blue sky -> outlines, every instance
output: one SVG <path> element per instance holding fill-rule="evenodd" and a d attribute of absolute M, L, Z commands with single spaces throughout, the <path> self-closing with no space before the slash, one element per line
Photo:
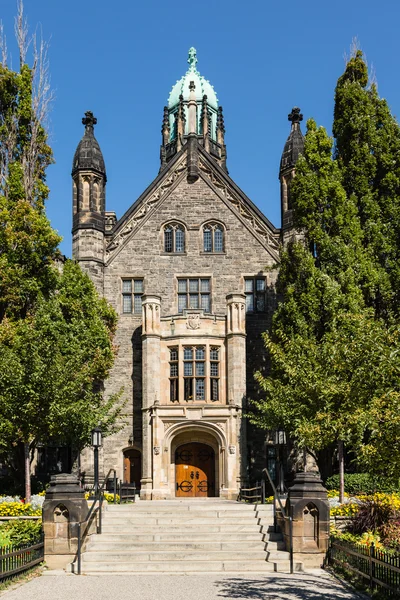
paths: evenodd
<path fill-rule="evenodd" d="M 197 48 L 199 71 L 213 84 L 224 110 L 229 173 L 235 181 L 276 226 L 280 226 L 280 210 L 278 172 L 280 156 L 289 131 L 287 116 L 293 106 L 300 105 L 305 119 L 311 117 L 331 131 L 334 87 L 344 67 L 344 55 L 348 52 L 353 37 L 357 36 L 370 64 L 374 65 L 380 94 L 387 99 L 394 114 L 400 115 L 399 74 L 399 40 L 400 2 L 394 0 L 328 1 L 213 0 L 206 2 L 184 2 L 170 3 L 152 0 L 146 2 L 98 0 L 25 0 L 25 10 L 32 30 L 41 23 L 44 38 L 50 41 L 50 68 L 55 97 L 51 115 L 50 138 L 56 162 L 47 172 L 51 192 L 47 212 L 52 224 L 64 238 L 60 250 L 71 256 L 71 164 L 75 149 L 83 133 L 81 119 L 85 111 L 92 110 L 98 119 L 96 134 L 104 155 L 107 169 L 107 210 L 115 210 L 119 218 L 158 173 L 162 112 L 172 86 L 187 69 L 187 51 L 191 45 Z M 1 0 L 1 16 L 15 64 L 17 56 L 13 36 L 13 21 L 16 10 L 16 0 Z"/>

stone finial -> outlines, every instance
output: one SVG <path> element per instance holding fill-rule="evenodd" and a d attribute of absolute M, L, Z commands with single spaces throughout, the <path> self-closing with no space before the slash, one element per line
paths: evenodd
<path fill-rule="evenodd" d="M 164 129 L 169 128 L 169 116 L 168 107 L 166 106 L 164 106 L 163 113 L 163 118 L 162 127 L 163 131 Z"/>
<path fill-rule="evenodd" d="M 97 119 L 98 118 L 94 117 L 93 112 L 89 111 L 85 111 L 85 117 L 82 118 L 82 124 L 86 126 L 85 127 L 86 131 L 93 131 L 94 127 L 97 123 Z"/>
<path fill-rule="evenodd" d="M 162 126 L 161 132 L 162 134 L 163 145 L 164 147 L 168 144 L 169 140 L 170 133 L 169 116 L 168 108 L 166 105 L 164 108 Z"/>
<path fill-rule="evenodd" d="M 193 47 L 192 46 L 189 50 L 188 57 L 188 62 L 190 66 L 190 70 L 192 71 L 196 71 L 197 70 L 196 65 L 198 61 L 197 56 L 196 49 Z"/>
<path fill-rule="evenodd" d="M 217 119 L 217 131 L 220 131 L 223 135 L 225 132 L 224 119 L 223 114 L 223 110 L 221 106 L 219 108 L 218 106 Z"/>
<path fill-rule="evenodd" d="M 288 120 L 292 122 L 292 126 L 293 125 L 296 123 L 300 123 L 303 119 L 303 114 L 300 113 L 300 108 L 298 107 L 293 107 L 291 112 L 288 116 Z"/>

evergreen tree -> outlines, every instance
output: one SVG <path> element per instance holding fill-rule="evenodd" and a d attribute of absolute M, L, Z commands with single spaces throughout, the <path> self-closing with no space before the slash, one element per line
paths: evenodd
<path fill-rule="evenodd" d="M 369 259 L 374 262 L 378 276 L 373 285 L 363 289 L 367 303 L 374 308 L 377 315 L 392 323 L 400 318 L 400 129 L 385 100 L 379 97 L 376 84 L 368 85 L 368 69 L 362 53 L 359 49 L 348 63 L 344 73 L 339 79 L 336 87 L 333 131 L 335 138 L 335 157 L 340 169 L 344 188 L 348 198 L 356 204 L 363 232 L 363 244 L 368 251 Z"/>
<path fill-rule="evenodd" d="M 393 224 L 385 225 L 383 211 L 375 208 L 385 204 L 382 184 L 378 189 L 363 163 L 378 153 L 371 144 L 366 152 L 356 152 L 358 163 L 353 159 L 354 149 L 346 145 L 346 134 L 337 140 L 334 159 L 332 155 L 332 140 L 311 119 L 307 125 L 304 154 L 296 163 L 296 176 L 290 189 L 296 229 L 302 232 L 302 241 L 293 241 L 282 250 L 278 287 L 280 302 L 274 315 L 272 329 L 263 336 L 271 366 L 269 376 L 256 375 L 266 399 L 256 403 L 258 412 L 251 416 L 252 421 L 264 427 L 285 426 L 290 434 L 300 445 L 319 450 L 334 442 L 345 442 L 371 470 L 379 468 L 376 449 L 387 437 L 382 428 L 393 431 L 398 425 L 398 421 L 388 423 L 399 396 L 397 344 L 399 335 L 392 316 L 396 314 L 395 292 L 397 275 L 393 267 L 397 250 L 392 235 L 390 249 L 385 249 L 385 261 L 378 253 L 378 236 L 373 227 L 373 215 L 380 214 L 384 234 L 388 227 L 394 232 L 400 223 L 395 209 L 397 198 L 392 188 Z M 354 123 L 368 124 L 368 113 L 360 114 L 360 103 L 352 102 L 350 93 L 343 101 L 342 131 L 351 130 Z M 357 77 L 362 70 L 358 54 L 349 64 L 344 75 L 338 82 L 335 112 L 335 134 L 339 131 L 339 97 L 346 85 L 344 81 L 355 64 Z M 366 82 L 363 78 L 357 91 L 370 96 L 382 115 L 386 104 L 377 97 L 376 90 L 365 91 Z M 390 117 L 389 135 L 391 146 L 395 148 L 400 139 L 394 119 Z M 390 171 L 390 158 L 382 154 L 381 162 L 386 164 L 385 180 L 393 182 L 398 176 Z M 397 460 L 391 459 L 392 476 L 400 476 Z M 354 143 L 365 150 L 363 143 L 348 135 Z M 378 433 L 378 406 L 383 407 Z M 386 137 L 380 146 L 387 150 L 390 145 Z M 391 164 L 396 172 L 397 155 Z"/>

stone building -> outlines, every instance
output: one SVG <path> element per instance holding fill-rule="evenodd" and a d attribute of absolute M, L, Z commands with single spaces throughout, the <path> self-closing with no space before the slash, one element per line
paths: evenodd
<path fill-rule="evenodd" d="M 101 457 L 101 471 L 115 468 L 120 479 L 140 486 L 142 498 L 162 499 L 178 496 L 213 496 L 236 498 L 241 481 L 248 478 L 250 469 L 259 461 L 265 466 L 265 452 L 262 435 L 250 432 L 243 416 L 247 398 L 257 395 L 253 374 L 256 368 L 263 370 L 261 333 L 266 330 L 273 310 L 276 272 L 269 268 L 279 260 L 279 244 L 291 234 L 291 216 L 289 191 L 295 163 L 303 144 L 300 109 L 294 109 L 289 116 L 292 128 L 283 152 L 280 169 L 282 197 L 282 229 L 275 228 L 229 176 L 226 162 L 225 129 L 222 109 L 212 86 L 198 71 L 196 53 L 192 47 L 189 52 L 189 70 L 173 87 L 163 116 L 160 172 L 155 179 L 119 220 L 113 211 L 106 210 L 106 172 L 104 159 L 94 134 L 95 118 L 89 111 L 83 120 L 85 131 L 73 159 L 73 256 L 88 273 L 99 291 L 117 311 L 119 319 L 116 341 L 119 351 L 110 379 L 106 383 L 106 394 L 117 392 L 122 386 L 126 398 L 126 423 L 118 433 L 105 439 Z M 82 457 L 81 468 L 89 474 L 92 469 L 92 454 L 88 449 Z"/>

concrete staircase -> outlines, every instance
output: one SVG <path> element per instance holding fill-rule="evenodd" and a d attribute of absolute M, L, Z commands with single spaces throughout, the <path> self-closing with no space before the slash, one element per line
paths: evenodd
<path fill-rule="evenodd" d="M 92 535 L 85 552 L 82 556 L 82 572 L 87 574 L 104 572 L 123 573 L 150 573 L 232 572 L 230 573 L 289 571 L 289 554 L 285 552 L 281 534 L 273 532 L 273 514 L 271 505 L 251 505 L 217 499 L 177 500 L 167 501 L 140 501 L 135 504 L 109 505 L 104 512 L 102 535 Z M 296 563 L 296 570 L 302 570 L 302 563 Z"/>

